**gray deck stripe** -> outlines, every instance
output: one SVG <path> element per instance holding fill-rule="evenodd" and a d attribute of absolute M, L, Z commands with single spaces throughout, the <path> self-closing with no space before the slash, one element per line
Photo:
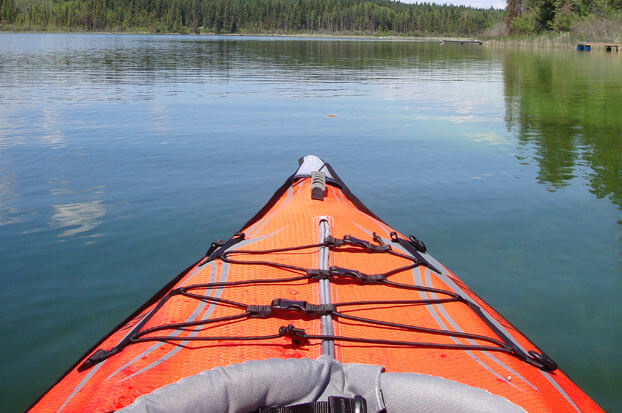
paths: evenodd
<path fill-rule="evenodd" d="M 474 354 L 470 351 L 464 351 L 479 364 L 494 375 L 505 382 L 520 390 L 520 389 L 512 383 L 508 381 L 493 370 L 484 363 Z M 448 329 L 445 323 L 440 318 L 433 307 L 426 305 L 425 307 L 440 327 L 446 330 Z M 420 276 L 419 267 L 412 269 L 415 285 L 424 286 L 423 281 Z M 382 239 L 385 243 L 393 245 L 392 247 L 407 255 L 411 255 L 400 245 L 391 243 L 390 239 Z M 420 290 L 419 294 L 423 300 L 427 298 L 426 294 Z M 460 345 L 460 342 L 454 337 L 451 337 L 453 341 Z M 358 226 L 364 231 L 371 235 L 371 232 L 362 227 Z"/>
<path fill-rule="evenodd" d="M 190 341 L 183 341 L 178 344 L 169 352 L 142 369 L 120 380 L 119 383 L 124 381 L 153 368 L 170 358 L 179 351 Z M 225 282 L 228 275 L 229 264 L 223 261 L 219 282 Z M 202 320 L 207 320 L 214 310 L 216 303 L 211 302 Z M 193 332 L 191 332 L 187 337 L 195 337 L 201 329 L 201 326 L 196 326 Z M 214 298 L 219 298 L 222 293 L 223 287 L 219 287 L 215 289 Z M 212 287 L 206 291 L 204 296 L 208 296 L 213 291 Z"/>
<path fill-rule="evenodd" d="M 286 225 L 268 234 L 259 237 L 253 238 L 248 238 L 241 241 L 235 244 L 228 249 L 227 248 L 227 252 L 231 252 L 239 250 L 242 247 L 252 244 L 256 242 L 273 236 L 279 233 L 288 227 L 288 225 Z"/>
<path fill-rule="evenodd" d="M 484 351 L 482 353 L 488 357 L 497 364 L 501 367 L 507 370 L 508 372 L 513 374 L 535 390 L 539 389 L 521 375 L 499 360 L 494 356 L 488 352 Z M 464 332 L 459 326 L 451 317 L 447 312 L 442 305 L 436 305 L 439 311 L 456 331 Z M 426 282 L 428 286 L 432 286 L 431 274 L 432 272 L 427 267 L 425 271 L 426 277 Z M 465 339 L 470 343 L 476 345 L 478 344 L 474 339 Z M 438 296 L 435 294 L 432 295 L 436 298 Z"/>
<path fill-rule="evenodd" d="M 370 231 L 363 227 L 357 223 L 353 221 L 351 221 L 354 225 L 358 227 L 362 230 L 368 234 L 373 237 L 373 232 Z M 381 227 L 386 233 L 387 236 L 390 236 L 389 232 L 388 232 L 383 228 Z M 384 237 L 383 240 L 384 241 L 385 241 Z"/>
<path fill-rule="evenodd" d="M 514 375 L 519 378 L 535 390 L 539 390 L 538 388 L 518 373 L 504 363 L 488 352 L 482 352 L 488 357 Z M 463 332 L 446 312 L 441 305 L 439 309 L 457 331 Z M 398 244 L 392 246 L 395 247 L 405 254 L 410 255 L 405 249 Z M 354 223 L 356 225 L 371 236 L 372 233 L 358 224 Z M 428 268 L 426 268 L 426 274 L 428 277 L 431 272 L 438 276 L 435 272 L 433 272 Z M 390 239 L 383 239 L 384 242 L 391 244 Z M 441 321 L 437 319 L 437 324 L 442 325 Z M 472 344 L 477 344 L 474 341 L 469 339 Z M 438 263 L 439 269 L 444 267 Z M 460 292 L 463 296 L 464 294 L 461 290 L 456 292 Z M 431 278 L 429 281 L 429 285 L 431 285 Z M 441 276 L 441 281 L 445 282 Z M 503 380 L 513 385 L 505 379 Z M 467 352 L 473 357 L 472 353 Z M 454 341 L 458 342 L 454 337 Z M 413 271 L 418 269 L 414 268 Z M 456 287 L 454 283 L 453 287 Z M 450 288 L 453 288 L 451 285 Z"/>
<path fill-rule="evenodd" d="M 479 364 L 496 377 L 520 391 L 521 389 L 500 375 L 488 366 L 469 350 L 465 350 L 466 353 Z M 425 307 L 442 329 L 449 330 L 447 326 L 436 312 L 436 305 L 426 305 Z M 416 285 L 425 286 L 418 267 L 412 270 L 413 274 L 413 279 Z M 431 298 L 435 298 L 436 294 L 429 293 L 430 296 L 423 291 L 419 291 L 420 296 L 424 299 Z M 459 340 L 455 337 L 450 337 L 456 344 L 461 344 Z"/>
<path fill-rule="evenodd" d="M 479 364 L 498 378 L 503 381 L 520 390 L 517 386 L 510 382 L 505 378 L 501 376 L 484 363 L 474 354 L 470 351 L 466 350 L 465 352 Z M 427 305 L 425 307 L 438 324 L 443 329 L 448 330 L 447 326 L 436 312 L 433 306 Z M 415 285 L 425 286 L 419 272 L 419 268 L 417 267 L 412 269 L 413 278 Z M 411 255 L 400 245 L 391 243 L 390 239 L 382 239 L 385 243 L 393 245 L 392 247 L 407 255 Z M 424 299 L 428 298 L 424 291 L 419 291 L 420 297 Z M 355 223 L 361 229 L 371 235 L 373 234 L 366 229 Z M 451 337 L 455 343 L 460 344 L 460 343 L 455 337 Z"/>
<path fill-rule="evenodd" d="M 346 204 L 348 204 L 347 203 L 344 197 L 343 192 L 339 189 L 333 187 L 333 191 L 335 192 L 335 196 L 341 203 Z"/>
<path fill-rule="evenodd" d="M 325 280 L 319 280 L 320 300 L 321 304 L 331 304 L 330 280 Z M 329 266 L 329 247 L 320 247 L 319 250 L 318 264 L 320 270 L 328 270 Z M 327 217 L 320 217 L 319 222 L 319 241 L 323 243 L 330 234 L 330 230 Z M 321 318 L 321 332 L 325 335 L 333 335 L 333 325 L 331 315 L 323 315 Z M 322 343 L 322 354 L 328 354 L 333 358 L 335 357 L 334 346 L 334 342 L 331 340 L 324 340 Z"/>
<path fill-rule="evenodd" d="M 104 381 L 108 380 L 130 365 L 165 344 L 163 342 L 159 342 L 152 345 L 152 346 L 145 350 L 141 353 L 133 358 L 115 371 L 104 380 Z M 205 302 L 201 307 L 201 302 L 195 310 L 184 322 L 192 321 L 205 306 Z M 205 267 L 197 267 L 188 277 L 181 285 L 187 285 L 188 283 L 197 273 L 201 271 Z M 216 273 L 216 268 L 215 263 L 213 260 L 210 264 L 210 270 L 211 277 L 209 283 L 214 282 L 215 277 Z M 171 336 L 176 336 L 182 331 L 172 332 Z M 132 330 L 129 330 L 126 336 L 130 334 Z"/>
<path fill-rule="evenodd" d="M 119 381 L 121 382 L 150 369 L 158 365 L 171 357 L 184 347 L 189 341 L 183 341 L 168 353 L 144 368 L 130 375 Z M 251 239 L 246 239 L 234 245 L 226 251 L 234 251 L 240 248 L 271 236 L 285 229 L 286 227 L 280 229 L 264 236 Z M 228 275 L 229 264 L 225 262 L 222 263 L 221 276 L 219 282 L 225 282 Z M 204 317 L 203 320 L 207 320 L 213 311 L 216 304 L 212 302 L 208 308 Z M 222 294 L 223 286 L 216 289 L 214 297 L 218 298 Z M 197 326 L 193 332 L 188 337 L 194 337 L 200 331 L 200 326 Z M 205 293 L 211 292 L 212 289 L 208 289 Z M 203 303 L 201 309 L 205 307 L 206 303 Z M 180 333 L 180 330 L 176 335 Z"/>
<path fill-rule="evenodd" d="M 440 262 L 430 255 L 426 253 L 421 254 L 434 266 L 443 270 L 442 274 L 435 273 L 436 276 L 451 289 L 453 290 L 461 296 L 471 302 L 473 301 L 460 287 L 456 285 L 454 281 L 449 277 L 448 273 L 444 270 L 444 266 Z M 503 332 L 512 343 L 525 353 L 528 353 L 523 346 L 515 340 L 511 334 L 496 320 L 491 316 L 482 308 L 482 312 L 491 323 L 502 332 Z"/>
<path fill-rule="evenodd" d="M 253 235 L 264 227 L 279 211 L 288 205 L 292 197 L 293 191 L 291 185 L 287 192 L 286 198 L 281 206 L 270 214 L 258 222 L 257 224 L 262 223 L 254 229 L 248 231 L 247 236 Z"/>
<path fill-rule="evenodd" d="M 187 341 L 182 342 L 167 353 L 161 356 L 150 364 L 122 379 L 117 382 L 120 383 L 128 379 L 146 371 L 156 366 L 166 360 L 170 358 L 181 349 L 187 342 Z M 193 321 L 198 318 L 201 313 L 207 304 L 206 302 L 201 302 L 186 321 Z M 177 330 L 169 335 L 174 337 L 181 334 L 182 330 Z M 211 288 L 205 291 L 205 296 L 210 295 L 215 289 Z M 223 262 L 220 279 L 222 280 L 225 267 Z M 213 297 L 218 297 L 219 290 L 223 290 L 219 287 Z M 214 272 L 209 282 L 214 282 Z M 189 333 L 190 338 L 199 331 L 194 331 L 195 334 Z M 158 342 L 160 346 L 164 345 L 166 343 Z M 210 306 L 214 306 L 216 303 L 210 303 Z"/>
<path fill-rule="evenodd" d="M 75 395 L 88 381 L 105 362 L 106 361 L 104 361 L 99 364 L 91 369 L 91 370 L 83 379 L 67 398 L 57 411 L 57 412 L 61 412 L 67 404 Z"/>
<path fill-rule="evenodd" d="M 141 358 L 165 344 L 164 342 L 159 342 L 152 345 L 151 347 L 135 357 L 112 374 L 106 380 L 117 374 L 118 372 L 132 364 Z M 246 239 L 234 245 L 227 251 L 231 251 L 269 237 L 275 235 L 287 227 L 283 227 L 283 228 L 263 236 L 251 239 Z M 201 302 L 189 317 L 184 321 L 194 321 L 194 318 L 197 317 L 206 305 L 206 302 Z M 210 262 L 211 270 L 211 274 L 210 283 L 213 282 L 216 276 L 216 268 L 215 261 Z M 181 285 L 187 285 L 189 281 L 202 268 L 197 268 Z M 181 330 L 171 333 L 171 336 L 175 336 L 181 333 Z M 174 349 L 170 351 L 176 350 Z"/>
<path fill-rule="evenodd" d="M 545 372 L 541 370 L 539 370 L 540 372 L 560 393 L 574 408 L 577 412 L 580 412 L 580 410 L 573 401 L 561 387 L 556 381 L 551 378 L 548 372 Z"/>
<path fill-rule="evenodd" d="M 256 227 L 267 218 L 264 216 L 256 222 L 249 227 L 247 231 L 247 235 L 251 235 L 255 230 Z M 288 202 L 292 194 L 292 188 L 290 185 L 287 192 L 287 196 L 284 202 Z"/>

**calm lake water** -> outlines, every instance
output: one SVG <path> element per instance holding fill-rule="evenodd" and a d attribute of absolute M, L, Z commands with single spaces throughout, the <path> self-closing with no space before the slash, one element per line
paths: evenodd
<path fill-rule="evenodd" d="M 620 279 L 622 272 L 622 56 L 566 51 L 519 51 L 392 41 L 169 36 L 0 34 L 0 319 L 1 411 L 23 410 L 64 372 L 82 353 L 186 266 L 203 255 L 212 240 L 228 237 L 253 215 L 296 166 L 299 156 L 314 153 L 331 163 L 357 196 L 387 222 L 426 241 L 430 251 L 545 350 L 592 397 L 609 411 L 622 405 L 619 346 L 621 335 Z"/>

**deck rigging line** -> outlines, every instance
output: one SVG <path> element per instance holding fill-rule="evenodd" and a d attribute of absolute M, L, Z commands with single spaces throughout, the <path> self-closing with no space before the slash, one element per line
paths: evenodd
<path fill-rule="evenodd" d="M 376 244 L 347 235 L 342 238 L 327 236 L 323 242 L 289 247 L 259 250 L 227 250 L 244 238 L 244 234 L 236 233 L 232 239 L 212 244 L 206 258 L 199 266 L 214 260 L 229 264 L 263 266 L 287 270 L 300 274 L 286 278 L 263 278 L 246 280 L 193 284 L 171 290 L 158 301 L 154 308 L 139 321 L 125 338 L 110 350 L 99 349 L 78 367 L 79 372 L 85 370 L 116 354 L 131 344 L 152 341 L 170 342 L 185 341 L 259 341 L 288 337 L 295 346 L 307 344 L 311 340 L 331 341 L 452 350 L 471 350 L 503 352 L 545 371 L 553 371 L 558 367 L 546 354 L 523 350 L 509 337 L 492 323 L 476 303 L 452 291 L 430 287 L 400 283 L 389 280 L 392 275 L 421 266 L 439 272 L 420 254 L 421 248 L 414 237 L 404 241 L 392 232 L 391 240 L 405 248 L 411 255 L 404 254 L 394 250 L 374 233 Z M 197 290 L 296 282 L 304 280 L 313 281 L 328 280 L 338 283 L 349 282 L 382 285 L 387 287 L 428 292 L 445 296 L 440 298 L 409 300 L 378 300 L 342 302 L 326 304 L 317 304 L 274 297 L 270 305 L 255 305 L 199 294 Z M 486 344 L 446 344 L 420 341 L 394 340 L 344 336 L 332 334 L 307 334 L 305 330 L 290 324 L 281 327 L 272 334 L 256 336 L 217 336 L 185 337 L 166 335 L 150 335 L 167 330 L 181 330 L 227 321 L 274 317 L 288 319 L 297 318 L 303 319 L 320 318 L 324 316 L 351 321 L 371 326 L 378 326 L 433 335 L 446 336 L 480 341 Z M 469 333 L 392 322 L 345 314 L 344 308 L 350 306 L 391 305 L 397 306 L 442 304 L 450 302 L 465 303 L 499 338 Z M 379 274 L 366 274 L 356 270 L 333 266 L 326 269 L 311 269 L 295 265 L 263 260 L 243 260 L 232 257 L 241 255 L 254 256 L 321 248 L 323 247 L 338 252 L 345 249 L 350 252 L 389 254 L 409 260 L 409 264 Z M 241 313 L 197 321 L 164 324 L 144 329 L 146 324 L 162 307 L 166 302 L 176 295 L 239 309 Z"/>

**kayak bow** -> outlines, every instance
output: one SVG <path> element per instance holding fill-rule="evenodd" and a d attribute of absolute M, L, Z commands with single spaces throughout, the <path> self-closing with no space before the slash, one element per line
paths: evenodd
<path fill-rule="evenodd" d="M 404 236 L 378 218 L 355 197 L 331 167 L 313 155 L 301 159 L 297 170 L 248 223 L 228 240 L 212 242 L 207 254 L 180 274 L 90 350 L 32 406 L 32 411 L 166 411 L 263 412 L 448 411 L 600 411 L 599 407 L 564 374 L 551 359 L 433 257 L 418 238 Z"/>

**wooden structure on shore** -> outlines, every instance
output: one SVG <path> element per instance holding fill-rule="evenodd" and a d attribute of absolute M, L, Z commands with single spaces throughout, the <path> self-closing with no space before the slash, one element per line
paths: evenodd
<path fill-rule="evenodd" d="M 592 50 L 592 48 L 599 47 L 604 47 L 606 52 L 622 52 L 622 44 L 616 43 L 589 42 L 583 43 L 577 43 L 577 51 L 584 51 L 588 52 Z"/>
<path fill-rule="evenodd" d="M 483 43 L 482 41 L 476 40 L 452 40 L 444 39 L 439 43 L 444 44 L 458 44 L 477 45 L 482 45 Z"/>

